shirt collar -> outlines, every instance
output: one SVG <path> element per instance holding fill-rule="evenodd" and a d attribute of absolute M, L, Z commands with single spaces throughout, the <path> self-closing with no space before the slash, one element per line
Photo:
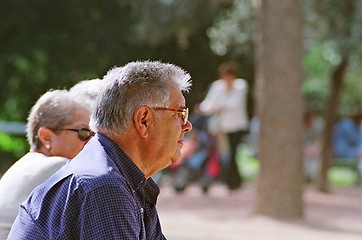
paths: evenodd
<path fill-rule="evenodd" d="M 97 133 L 97 137 L 99 141 L 104 148 L 107 154 L 113 162 L 114 162 L 121 173 L 126 179 L 126 180 L 132 189 L 133 190 L 139 193 L 144 193 L 145 201 L 152 205 L 156 205 L 157 199 L 160 192 L 159 188 L 152 178 L 146 179 L 144 174 L 134 163 L 122 150 L 116 143 L 106 136 L 100 133 Z"/>

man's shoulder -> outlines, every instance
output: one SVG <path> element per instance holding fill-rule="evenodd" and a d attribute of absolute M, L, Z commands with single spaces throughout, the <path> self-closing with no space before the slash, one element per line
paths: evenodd
<path fill-rule="evenodd" d="M 129 191 L 126 182 L 124 178 L 117 168 L 102 150 L 94 147 L 90 153 L 86 148 L 75 158 L 71 160 L 63 167 L 35 189 L 27 201 L 26 208 L 32 208 L 36 209 L 45 202 L 62 205 L 66 204 L 67 199 L 79 199 L 76 201 L 81 201 L 90 193 L 97 189 L 110 188 L 117 189 L 122 192 Z M 94 149 L 96 152 L 92 153 Z"/>
<path fill-rule="evenodd" d="M 73 192 L 81 192 L 85 194 L 93 189 L 103 186 L 120 186 L 124 182 L 124 178 L 115 165 L 109 158 L 100 144 L 96 141 L 93 141 L 86 144 L 84 148 L 75 158 L 71 160 L 43 183 L 42 185 L 38 186 L 38 193 L 45 193 L 53 190 L 53 192 L 62 188 L 68 189 Z"/>
<path fill-rule="evenodd" d="M 72 171 L 71 176 L 72 180 L 70 181 L 75 181 L 76 186 L 83 191 L 88 192 L 92 191 L 95 189 L 105 187 L 114 187 L 121 188 L 127 184 L 124 177 L 115 166 L 107 164 L 107 160 L 103 162 L 97 163 L 85 169 L 83 169 Z"/>
<path fill-rule="evenodd" d="M 72 160 L 68 163 L 68 167 L 67 171 L 72 175 L 73 180 L 77 181 L 77 184 L 81 185 L 86 188 L 96 188 L 105 185 L 109 186 L 113 185 L 117 186 L 124 182 L 124 178 L 123 176 L 115 164 L 110 158 L 105 151 L 100 143 L 94 138 L 94 141 L 90 141 L 78 155 Z M 66 171 L 64 175 L 67 175 Z"/>

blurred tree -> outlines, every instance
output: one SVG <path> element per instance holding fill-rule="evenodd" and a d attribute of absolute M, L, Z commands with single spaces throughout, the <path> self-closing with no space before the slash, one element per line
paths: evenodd
<path fill-rule="evenodd" d="M 362 33 L 362 14 L 361 1 L 353 0 L 355 7 L 355 12 L 352 16 L 347 14 L 340 5 L 348 2 L 336 0 L 302 0 L 302 4 L 305 16 L 304 35 L 304 45 L 305 49 L 304 66 L 305 75 L 303 82 L 303 92 L 305 96 L 306 108 L 319 112 L 324 111 L 329 94 L 330 81 L 328 76 L 332 68 L 340 61 L 341 57 L 338 49 L 342 46 L 347 47 L 353 45 L 354 51 L 351 52 L 351 57 L 342 89 L 338 113 L 343 114 L 348 114 L 361 107 L 360 89 L 362 74 L 361 62 L 362 48 L 361 41 Z M 213 26 L 207 30 L 211 46 L 215 53 L 222 56 L 226 55 L 234 57 L 240 56 L 252 61 L 254 53 L 253 41 L 255 30 L 255 9 L 259 1 L 257 0 L 250 1 L 246 0 L 233 0 L 233 6 L 222 10 L 217 17 Z M 342 34 L 342 27 L 351 29 L 351 34 Z M 247 67 L 251 66 L 242 62 Z M 332 28 L 338 26 L 338 30 Z M 332 20 L 334 23 L 327 23 Z"/>
<path fill-rule="evenodd" d="M 210 39 L 210 43 L 211 47 L 215 53 L 222 56 L 227 55 L 233 57 L 238 57 L 241 55 L 249 56 L 252 60 L 254 55 L 253 48 L 254 50 L 254 44 L 253 40 L 255 31 L 255 17 L 257 5 L 257 1 L 235 0 L 231 6 L 221 10 L 214 20 L 214 25 L 208 29 L 207 33 Z"/>
<path fill-rule="evenodd" d="M 256 40 L 257 48 L 256 62 L 257 68 L 257 87 L 258 95 L 257 104 L 258 115 L 260 119 L 259 148 L 260 171 L 258 177 L 255 209 L 255 213 L 277 218 L 300 218 L 303 214 L 303 201 L 302 149 L 303 144 L 302 125 L 302 114 L 303 104 L 301 88 L 302 80 L 302 58 L 303 54 L 302 31 L 302 12 L 300 0 L 286 1 L 261 0 L 259 16 L 260 31 Z"/>
<path fill-rule="evenodd" d="M 39 96 L 50 88 L 61 88 L 68 87 L 83 79 L 97 77 L 109 67 L 110 59 L 107 51 L 102 50 L 102 43 L 106 46 L 113 45 L 112 40 L 117 40 L 117 44 L 124 48 L 121 39 L 126 39 L 129 18 L 123 17 L 129 12 L 127 6 L 120 5 L 115 1 L 99 4 L 99 1 L 63 1 L 43 0 L 29 1 L 15 0 L 13 1 L 1 1 L 0 18 L 1 53 L 0 58 L 0 77 L 2 84 L 1 95 L 1 110 L 0 117 L 9 120 L 24 121 L 30 108 Z M 108 42 L 104 44 L 103 38 L 106 31 L 115 30 L 112 35 L 107 37 Z M 103 19 L 107 19 L 106 27 L 102 25 Z M 118 16 L 112 19 L 111 16 Z"/>
<path fill-rule="evenodd" d="M 324 117 L 326 122 L 324 157 L 319 185 L 319 189 L 326 191 L 327 172 L 330 161 L 330 152 L 331 130 L 337 114 L 346 115 L 361 109 L 362 53 L 362 27 L 362 1 L 356 0 L 348 0 L 344 1 L 334 0 L 302 0 L 302 4 L 305 15 L 304 36 L 304 45 L 306 52 L 304 59 L 304 66 L 305 76 L 302 87 L 305 98 L 305 108 L 311 110 L 324 113 Z M 213 50 L 218 54 L 240 55 L 246 52 L 252 54 L 255 23 L 255 7 L 259 1 L 234 0 L 234 8 L 223 10 L 216 23 L 208 32 Z M 254 91 L 254 95 L 261 94 Z"/>
<path fill-rule="evenodd" d="M 360 96 L 362 83 L 361 79 L 362 75 L 361 65 L 362 47 L 361 43 L 362 37 L 362 2 L 358 0 L 347 0 L 343 1 L 333 0 L 321 0 L 315 1 L 309 0 L 305 0 L 305 7 L 307 14 L 307 25 L 308 29 L 306 42 L 309 47 L 323 43 L 325 49 L 322 55 L 326 60 L 331 61 L 328 65 L 329 83 L 329 90 L 327 95 L 325 95 L 325 107 L 324 111 L 325 129 L 322 153 L 322 160 L 319 179 L 318 178 L 317 187 L 321 192 L 328 192 L 328 171 L 332 157 L 332 130 L 338 115 L 339 114 L 349 115 L 359 111 L 362 105 Z M 350 77 L 351 81 L 346 80 L 348 68 L 355 72 L 357 77 Z M 349 86 L 352 83 L 354 87 Z M 348 104 L 340 104 L 344 102 Z"/>

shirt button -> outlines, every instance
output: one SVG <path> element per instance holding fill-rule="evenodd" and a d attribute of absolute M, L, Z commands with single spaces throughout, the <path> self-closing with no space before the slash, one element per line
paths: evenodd
<path fill-rule="evenodd" d="M 143 208 L 140 208 L 140 211 L 143 215 L 144 209 Z"/>

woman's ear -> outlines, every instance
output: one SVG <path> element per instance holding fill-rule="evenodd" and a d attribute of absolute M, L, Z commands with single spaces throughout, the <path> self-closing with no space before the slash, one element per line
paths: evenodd
<path fill-rule="evenodd" d="M 145 106 L 142 106 L 138 109 L 137 109 L 134 115 L 134 123 L 136 131 L 138 132 L 141 137 L 146 138 L 148 137 L 149 133 L 149 126 L 150 122 L 151 112 L 149 108 Z"/>
<path fill-rule="evenodd" d="M 48 148 L 45 146 L 50 146 L 51 148 L 51 141 L 54 134 L 54 133 L 51 129 L 43 127 L 40 127 L 38 131 L 38 137 L 39 139 L 46 148 Z"/>

